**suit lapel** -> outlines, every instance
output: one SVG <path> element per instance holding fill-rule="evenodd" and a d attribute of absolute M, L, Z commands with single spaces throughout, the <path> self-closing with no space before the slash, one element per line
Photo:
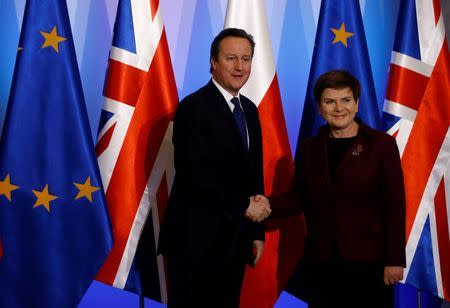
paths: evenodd
<path fill-rule="evenodd" d="M 224 129 L 229 130 L 229 133 L 232 137 L 234 141 L 240 148 L 243 153 L 244 151 L 244 147 L 242 143 L 240 132 L 233 115 L 231 110 L 223 96 L 211 80 L 207 85 L 208 90 L 210 93 L 210 97 L 212 97 L 214 102 L 217 108 L 218 114 L 222 116 L 227 123 Z M 246 121 L 247 119 L 247 113 L 246 116 Z"/>

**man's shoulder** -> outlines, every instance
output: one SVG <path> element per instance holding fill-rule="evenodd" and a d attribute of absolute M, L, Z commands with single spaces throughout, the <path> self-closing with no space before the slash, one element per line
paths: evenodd
<path fill-rule="evenodd" d="M 242 94 L 240 94 L 240 99 L 242 104 L 243 103 L 254 105 L 256 106 L 253 102 L 253 101 L 249 99 L 249 98 Z"/>
<path fill-rule="evenodd" d="M 176 114 L 176 118 L 181 116 L 183 113 L 184 115 L 191 114 L 197 112 L 196 110 L 204 109 L 206 105 L 205 92 L 204 86 L 196 91 L 188 95 L 181 100 L 177 108 Z"/>
<path fill-rule="evenodd" d="M 212 87 L 215 87 L 211 82 L 207 83 L 207 84 L 195 91 L 183 98 L 180 103 L 182 105 L 199 105 L 207 103 L 207 101 L 218 95 L 214 92 L 214 88 Z"/>
<path fill-rule="evenodd" d="M 204 85 L 204 86 L 189 94 L 180 101 L 183 102 L 188 102 L 198 100 L 206 95 L 207 93 L 208 84 Z"/>
<path fill-rule="evenodd" d="M 257 107 L 255 103 L 247 97 L 241 94 L 240 95 L 240 101 L 243 106 L 243 108 L 254 110 L 257 110 Z"/>
<path fill-rule="evenodd" d="M 300 150 L 307 151 L 314 151 L 318 149 L 319 146 L 320 148 L 320 140 L 319 136 L 315 135 L 316 136 L 311 136 L 304 139 L 300 141 L 298 147 Z"/>

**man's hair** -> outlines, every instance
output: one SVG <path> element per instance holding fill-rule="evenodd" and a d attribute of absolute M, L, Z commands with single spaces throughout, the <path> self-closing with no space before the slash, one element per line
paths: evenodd
<path fill-rule="evenodd" d="M 253 57 L 255 45 L 255 43 L 252 35 L 247 33 L 245 30 L 236 28 L 229 28 L 222 30 L 214 39 L 211 45 L 210 54 L 210 60 L 213 59 L 216 61 L 218 60 L 218 56 L 220 48 L 220 44 L 222 40 L 228 37 L 236 37 L 245 39 L 250 43 L 251 47 L 251 56 Z M 212 73 L 213 69 L 211 64 L 210 69 L 210 73 Z"/>
<path fill-rule="evenodd" d="M 352 75 L 348 72 L 344 70 L 333 70 L 325 73 L 320 76 L 316 81 L 314 85 L 313 92 L 314 98 L 317 103 L 320 103 L 321 96 L 323 92 L 326 88 L 337 89 L 343 89 L 348 87 L 352 90 L 355 101 L 359 100 L 361 90 L 359 80 Z"/>

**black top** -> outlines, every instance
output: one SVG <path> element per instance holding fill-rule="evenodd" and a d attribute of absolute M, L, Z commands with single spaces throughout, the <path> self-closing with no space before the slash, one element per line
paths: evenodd
<path fill-rule="evenodd" d="M 333 181 L 335 173 L 337 168 L 342 160 L 346 152 L 351 145 L 355 138 L 356 137 L 344 138 L 337 138 L 327 137 L 328 159 L 328 164 L 330 177 Z"/>

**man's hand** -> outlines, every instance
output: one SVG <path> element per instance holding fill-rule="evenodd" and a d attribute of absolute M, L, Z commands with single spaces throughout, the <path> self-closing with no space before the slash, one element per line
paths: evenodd
<path fill-rule="evenodd" d="M 264 220 L 269 216 L 271 212 L 269 200 L 264 196 L 262 195 L 257 195 L 250 197 L 250 204 L 246 211 L 245 216 L 249 219 L 255 222 L 260 222 Z"/>
<path fill-rule="evenodd" d="M 393 285 L 397 282 L 401 281 L 403 278 L 403 267 L 399 266 L 385 266 L 384 269 L 384 281 L 385 285 Z"/>
<path fill-rule="evenodd" d="M 264 247 L 264 242 L 260 240 L 254 240 L 253 243 L 254 250 L 255 254 L 254 265 L 256 265 L 259 261 L 262 256 Z"/>

